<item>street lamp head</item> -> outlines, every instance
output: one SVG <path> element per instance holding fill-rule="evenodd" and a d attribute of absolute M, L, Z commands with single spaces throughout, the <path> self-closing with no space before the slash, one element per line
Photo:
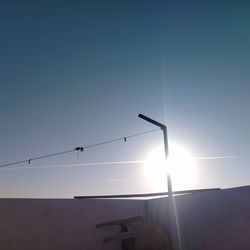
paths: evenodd
<path fill-rule="evenodd" d="M 162 130 L 166 130 L 166 126 L 165 125 L 158 122 L 140 113 L 138 116 L 140 118 L 144 120 L 157 126 L 161 128 Z"/>

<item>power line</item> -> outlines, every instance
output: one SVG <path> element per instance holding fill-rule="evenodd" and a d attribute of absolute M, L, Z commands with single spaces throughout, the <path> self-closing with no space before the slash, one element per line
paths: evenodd
<path fill-rule="evenodd" d="M 139 164 L 145 163 L 145 160 L 125 160 L 121 161 L 111 161 L 95 162 L 81 163 L 71 164 L 51 165 L 46 165 L 30 167 L 31 166 L 12 168 L 10 168 L 11 170 L 16 169 L 30 169 L 49 168 L 55 168 L 74 167 L 81 167 L 96 166 L 115 165 L 120 165 L 137 164 L 141 165 Z M 206 157 L 193 157 L 194 160 L 209 160 L 232 159 L 236 159 L 239 157 L 235 156 L 210 156 Z M 19 163 L 27 162 L 26 160 L 24 161 L 20 161 Z"/>
<path fill-rule="evenodd" d="M 24 160 L 8 163 L 0 165 L 0 168 L 3 167 L 11 166 L 16 165 L 23 163 L 27 163 L 30 164 L 32 160 L 33 161 L 37 160 L 51 157 L 69 153 L 74 152 L 82 152 L 86 149 L 103 145 L 123 140 L 124 141 L 126 142 L 128 138 L 131 138 L 154 132 L 159 131 L 159 129 L 153 129 L 155 130 L 151 130 L 142 132 L 135 134 L 130 135 L 117 138 L 110 140 L 105 141 L 94 144 L 84 146 L 76 147 L 73 149 L 72 149 L 65 151 L 55 153 L 44 155 L 38 157 L 28 158 Z"/>

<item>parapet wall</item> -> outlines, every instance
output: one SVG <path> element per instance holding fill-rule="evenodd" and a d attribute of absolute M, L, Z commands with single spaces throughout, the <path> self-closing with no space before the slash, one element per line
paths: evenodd
<path fill-rule="evenodd" d="M 129 218 L 138 217 L 141 224 L 152 226 L 154 232 L 146 240 L 137 244 L 137 249 L 151 249 L 157 250 L 163 248 L 159 243 L 162 239 L 168 246 L 169 232 L 169 216 L 168 212 L 169 201 L 168 197 L 149 200 L 91 199 L 0 199 L 0 250 L 95 250 L 117 250 L 121 249 L 121 230 L 119 224 L 102 228 L 96 228 L 96 224 L 118 221 L 125 221 Z M 250 186 L 246 187 L 223 190 L 210 191 L 199 193 L 175 196 L 175 203 L 182 248 L 181 250 L 227 250 L 250 249 Z M 117 240 L 112 240 L 105 244 L 103 240 L 112 236 L 118 236 Z M 125 231 L 125 236 L 131 236 L 129 231 Z"/>
<path fill-rule="evenodd" d="M 144 201 L 131 200 L 101 200 L 53 199 L 0 199 L 0 249 L 5 250 L 82 250 L 84 249 L 89 250 L 102 249 L 117 250 L 121 249 L 120 241 L 104 244 L 103 239 L 108 236 L 119 233 L 119 228 L 115 227 L 107 228 L 104 230 L 96 228 L 96 224 L 140 215 L 145 216 L 145 210 Z"/>

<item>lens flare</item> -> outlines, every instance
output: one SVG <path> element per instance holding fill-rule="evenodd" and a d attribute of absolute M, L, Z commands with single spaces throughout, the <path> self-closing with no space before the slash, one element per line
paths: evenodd
<path fill-rule="evenodd" d="M 157 189 L 166 190 L 167 186 L 167 173 L 171 174 L 173 187 L 176 191 L 177 190 L 189 187 L 191 187 L 196 177 L 197 173 L 197 169 L 195 160 L 193 156 L 184 148 L 177 144 L 171 143 L 169 145 L 169 155 L 167 161 L 165 158 L 164 148 L 160 147 L 153 150 L 147 157 L 144 164 L 145 170 L 145 176 L 146 180 L 150 186 Z"/>

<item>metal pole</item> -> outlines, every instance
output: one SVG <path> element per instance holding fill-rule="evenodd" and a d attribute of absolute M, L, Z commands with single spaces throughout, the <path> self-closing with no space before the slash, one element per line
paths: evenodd
<path fill-rule="evenodd" d="M 167 127 L 165 125 L 158 122 L 142 114 L 139 114 L 138 117 L 157 126 L 163 131 L 164 143 L 165 158 L 167 161 L 168 155 L 168 142 L 167 131 Z M 173 195 L 172 186 L 172 182 L 170 173 L 167 173 L 167 178 L 168 192 L 170 197 L 174 196 Z"/>
<path fill-rule="evenodd" d="M 164 138 L 164 144 L 165 154 L 165 158 L 167 161 L 169 152 L 168 149 L 168 145 L 167 130 L 166 125 L 164 129 L 162 129 Z M 173 197 L 171 196 L 173 196 L 172 185 L 172 181 L 170 173 L 168 171 L 167 176 L 167 180 L 168 190 L 169 196 Z"/>
<path fill-rule="evenodd" d="M 180 236 L 178 232 L 177 221 L 175 206 L 172 188 L 172 182 L 170 173 L 167 173 L 167 180 L 168 190 L 170 205 L 169 209 L 170 219 L 170 225 L 171 231 L 170 229 L 171 234 L 172 244 L 173 250 L 181 250 L 180 240 Z M 165 125 L 158 122 L 142 114 L 139 114 L 138 117 L 143 119 L 159 127 L 160 127 L 163 132 L 164 142 L 165 155 L 166 161 L 169 153 L 168 149 L 168 145 L 167 128 Z"/>

